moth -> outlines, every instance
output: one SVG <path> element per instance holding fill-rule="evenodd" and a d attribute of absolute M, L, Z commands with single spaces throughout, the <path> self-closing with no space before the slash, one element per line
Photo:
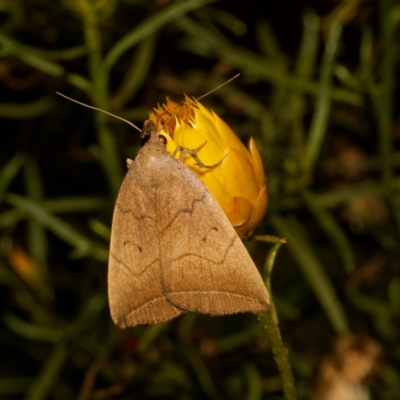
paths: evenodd
<path fill-rule="evenodd" d="M 158 131 L 153 121 L 149 120 L 144 123 L 142 135 L 147 140 L 134 160 L 128 160 L 128 171 L 123 181 L 117 198 L 113 216 L 109 258 L 108 281 L 109 304 L 113 321 L 120 328 L 169 320 L 189 310 L 216 316 L 242 312 L 256 313 L 269 310 L 269 297 L 261 276 L 243 244 L 217 202 L 194 172 L 166 151 L 166 140 Z"/>

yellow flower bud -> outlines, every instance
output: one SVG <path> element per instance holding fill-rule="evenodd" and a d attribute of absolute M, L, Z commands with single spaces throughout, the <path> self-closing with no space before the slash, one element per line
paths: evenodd
<path fill-rule="evenodd" d="M 204 107 L 199 101 L 193 101 L 186 96 L 183 107 L 168 99 L 165 105 L 160 106 L 151 113 L 150 117 L 157 125 L 159 129 L 178 111 L 188 105 L 191 105 L 172 118 L 163 128 L 162 133 L 167 139 L 167 151 L 173 154 L 177 146 L 192 150 L 204 145 L 196 154 L 202 163 L 208 166 L 216 165 L 212 168 L 200 168 L 193 157 L 188 154 L 184 157 L 184 163 L 196 173 L 216 199 L 242 240 L 248 240 L 265 215 L 268 200 L 264 172 L 261 158 L 254 141 L 251 137 L 247 149 L 235 134 L 221 118 L 212 111 Z"/>

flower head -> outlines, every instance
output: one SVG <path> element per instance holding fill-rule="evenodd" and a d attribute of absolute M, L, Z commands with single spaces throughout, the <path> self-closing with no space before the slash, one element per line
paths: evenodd
<path fill-rule="evenodd" d="M 267 194 L 264 171 L 261 158 L 254 141 L 251 137 L 247 149 L 235 134 L 223 120 L 211 110 L 206 109 L 200 102 L 186 98 L 182 106 L 168 99 L 165 105 L 159 106 L 149 116 L 156 124 L 159 129 L 163 126 L 162 134 L 167 138 L 167 151 L 173 154 L 177 147 L 189 149 L 201 148 L 196 154 L 204 165 L 216 167 L 208 168 L 200 168 L 193 157 L 187 153 L 183 162 L 196 173 L 215 198 L 236 230 L 239 236 L 244 240 L 249 239 L 265 215 L 267 204 Z M 174 114 L 183 108 L 179 114 Z"/>

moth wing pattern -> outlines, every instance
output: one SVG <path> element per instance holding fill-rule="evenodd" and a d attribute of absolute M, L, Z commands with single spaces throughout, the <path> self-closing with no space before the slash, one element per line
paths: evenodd
<path fill-rule="evenodd" d="M 126 175 L 118 195 L 114 211 L 110 247 L 108 278 L 108 289 L 109 301 L 112 319 L 116 325 L 122 328 L 139 324 L 155 323 L 171 319 L 179 315 L 181 311 L 168 301 L 164 294 L 160 278 L 160 246 L 157 228 L 157 220 L 154 197 L 150 196 L 142 186 L 140 180 L 135 172 L 135 165 L 133 165 Z"/>
<path fill-rule="evenodd" d="M 194 311 L 216 315 L 223 315 L 241 312 L 256 312 L 269 310 L 269 297 L 261 277 L 246 249 L 219 205 L 198 177 L 186 166 L 175 160 L 176 168 L 171 168 L 172 174 L 171 179 L 158 189 L 156 196 L 156 210 L 160 236 L 162 266 L 161 271 L 163 284 L 167 298 L 175 305 L 184 311 Z"/>

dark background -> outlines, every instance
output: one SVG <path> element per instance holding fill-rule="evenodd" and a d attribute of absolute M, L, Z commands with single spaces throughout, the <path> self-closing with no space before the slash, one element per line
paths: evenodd
<path fill-rule="evenodd" d="M 384 350 L 368 384 L 374 399 L 400 398 L 400 350 L 399 339 L 400 283 L 399 141 L 398 44 L 399 4 L 391 1 L 206 1 L 64 0 L 3 0 L 0 4 L 0 395 L 3 399 L 169 399 L 283 399 L 279 375 L 267 340 L 254 315 L 239 315 L 217 318 L 190 313 L 167 323 L 119 330 L 111 323 L 106 296 L 106 280 L 109 237 L 113 204 L 125 170 L 125 158 L 134 157 L 140 145 L 139 134 L 127 125 L 57 97 L 56 91 L 142 124 L 151 109 L 167 97 L 180 102 L 184 93 L 199 97 L 240 71 L 240 78 L 201 101 L 218 113 L 244 141 L 253 135 L 263 158 L 268 181 L 269 205 L 266 216 L 256 233 L 288 238 L 276 257 L 271 283 L 283 340 L 288 348 L 299 399 L 307 399 L 314 388 L 323 357 L 338 338 L 350 334 L 373 341 Z M 247 246 L 261 272 L 272 245 L 253 241 Z"/>

